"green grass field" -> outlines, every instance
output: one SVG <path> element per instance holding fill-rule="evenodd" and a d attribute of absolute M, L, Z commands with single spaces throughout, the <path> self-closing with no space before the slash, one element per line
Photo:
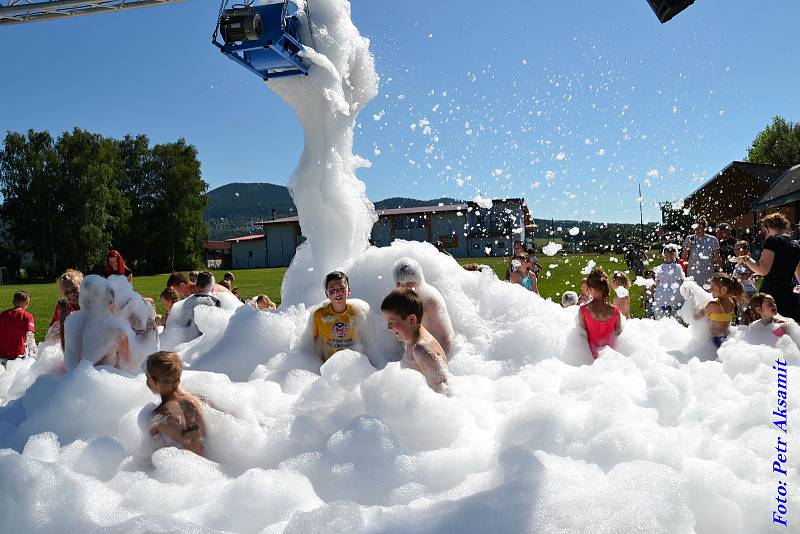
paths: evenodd
<path fill-rule="evenodd" d="M 616 270 L 624 270 L 625 265 L 620 255 L 618 262 L 612 261 L 612 256 L 587 254 L 551 257 L 540 256 L 539 261 L 543 268 L 539 278 L 540 295 L 560 303 L 561 294 L 567 290 L 579 291 L 578 285 L 583 275 L 579 272 L 591 258 L 610 273 Z M 31 297 L 31 304 L 28 310 L 35 318 L 37 330 L 37 340 L 41 341 L 44 337 L 56 303 L 60 295 L 56 283 L 27 283 L 7 285 L 0 287 L 0 309 L 10 308 L 13 292 L 22 289 L 28 291 Z M 269 295 L 276 303 L 280 303 L 280 287 L 286 268 L 271 268 L 232 271 L 235 276 L 235 285 L 243 298 L 250 298 L 261 293 Z M 163 312 L 158 296 L 165 286 L 168 274 L 134 277 L 134 288 L 144 296 L 153 298 L 157 303 L 158 314 Z M 506 258 L 465 258 L 457 260 L 462 264 L 475 262 L 491 266 L 500 278 L 504 279 L 507 262 Z M 634 317 L 642 317 L 641 288 L 634 285 L 631 289 L 632 313 Z M 225 271 L 215 271 L 215 276 L 220 280 Z M 546 271 L 550 271 L 549 278 Z"/>

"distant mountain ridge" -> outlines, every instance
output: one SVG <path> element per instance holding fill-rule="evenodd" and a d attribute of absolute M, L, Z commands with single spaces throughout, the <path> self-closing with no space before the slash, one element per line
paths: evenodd
<path fill-rule="evenodd" d="M 204 219 L 208 227 L 208 240 L 220 240 L 260 232 L 261 228 L 252 225 L 256 221 L 296 215 L 296 209 L 287 187 L 269 183 L 229 183 L 207 192 L 208 203 L 204 212 Z M 404 208 L 459 203 L 464 201 L 446 197 L 429 200 L 421 200 L 402 197 L 392 197 L 375 203 L 376 209 Z"/>

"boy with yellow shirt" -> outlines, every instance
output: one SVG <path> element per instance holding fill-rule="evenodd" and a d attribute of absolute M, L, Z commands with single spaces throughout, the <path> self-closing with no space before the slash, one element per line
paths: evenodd
<path fill-rule="evenodd" d="M 313 337 L 316 350 L 324 362 L 339 350 L 352 349 L 356 350 L 358 344 L 363 351 L 365 347 L 365 320 L 368 314 L 368 305 L 360 300 L 358 307 L 348 300 L 351 291 L 347 275 L 340 271 L 334 271 L 327 275 L 324 282 L 325 293 L 330 302 L 325 302 L 314 312 L 312 320 L 313 328 Z"/>

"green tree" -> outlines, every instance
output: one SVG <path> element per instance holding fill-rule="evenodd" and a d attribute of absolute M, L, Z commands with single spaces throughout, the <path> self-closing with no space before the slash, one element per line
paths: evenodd
<path fill-rule="evenodd" d="M 114 232 L 125 226 L 130 215 L 129 201 L 120 193 L 117 183 L 121 166 L 118 148 L 113 140 L 76 128 L 71 132 L 62 134 L 56 144 L 59 163 L 59 173 L 65 182 L 66 190 L 62 200 L 64 208 L 59 219 L 61 229 L 59 243 L 62 250 L 61 256 L 69 260 L 69 265 L 87 271 L 102 264 L 107 253 L 112 247 Z"/>
<path fill-rule="evenodd" d="M 64 208 L 65 181 L 59 171 L 58 155 L 55 149 L 53 140 L 49 133 L 29 130 L 26 136 L 19 133 L 7 133 L 0 156 L 0 192 L 4 198 L 0 209 L 4 238 L 6 245 L 17 253 L 32 252 L 47 274 L 54 274 L 58 267 L 66 261 L 61 255 L 60 236 L 63 229 L 60 222 Z"/>
<path fill-rule="evenodd" d="M 202 264 L 202 247 L 207 235 L 207 228 L 202 215 L 207 201 L 205 196 L 208 184 L 202 180 L 200 165 L 195 147 L 186 144 L 185 140 L 181 139 L 174 143 L 157 145 L 153 148 L 149 168 L 158 192 L 152 212 L 150 238 L 154 244 L 149 249 L 154 252 L 151 262 L 152 266 L 159 270 L 181 270 L 194 268 Z"/>
<path fill-rule="evenodd" d="M 748 151 L 747 160 L 756 163 L 762 163 L 792 165 L 800 163 L 800 123 L 793 123 L 777 115 L 768 126 L 757 135 Z"/>

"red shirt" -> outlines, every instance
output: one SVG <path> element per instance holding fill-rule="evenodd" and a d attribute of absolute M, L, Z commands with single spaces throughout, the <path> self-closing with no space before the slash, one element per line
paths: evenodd
<path fill-rule="evenodd" d="M 49 326 L 51 326 L 57 322 L 58 322 L 60 318 L 59 307 L 57 302 L 54 310 L 54 314 L 49 324 Z M 79 311 L 79 307 L 69 304 L 69 308 L 70 312 L 72 312 Z"/>
<path fill-rule="evenodd" d="M 29 312 L 19 309 L 11 309 L 0 313 L 0 357 L 7 358 L 15 358 L 24 354 L 26 350 L 26 333 L 35 331 L 33 317 Z"/>

